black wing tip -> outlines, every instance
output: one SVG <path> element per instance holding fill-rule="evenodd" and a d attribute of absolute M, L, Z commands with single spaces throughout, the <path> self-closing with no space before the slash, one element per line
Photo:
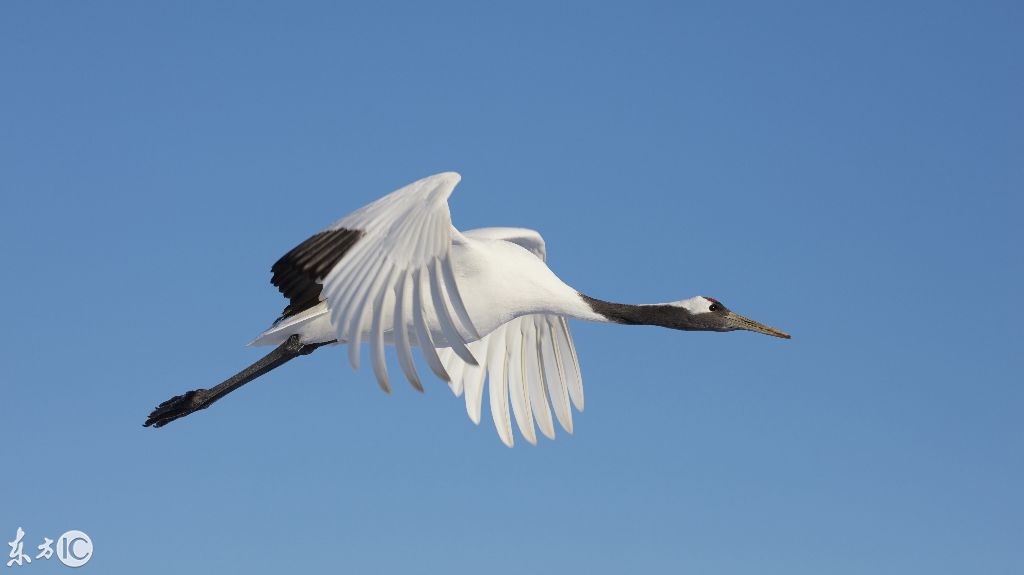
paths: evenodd
<path fill-rule="evenodd" d="M 290 301 L 275 323 L 304 311 L 319 304 L 321 296 L 322 287 L 320 283 L 333 267 L 338 263 L 357 241 L 365 235 L 364 231 L 345 228 L 337 228 L 318 232 L 291 250 L 271 266 L 272 277 L 271 282 Z"/>

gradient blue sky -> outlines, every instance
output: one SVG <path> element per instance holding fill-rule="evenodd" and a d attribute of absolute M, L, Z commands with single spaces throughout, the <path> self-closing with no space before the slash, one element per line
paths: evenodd
<path fill-rule="evenodd" d="M 1024 444 L 1021 325 L 1024 170 L 1024 13 L 1019 2 L 883 2 L 823 3 L 218 3 L 5 2 L 0 11 L 0 238 L 4 247 L 0 393 L 0 542 L 24 527 L 31 547 L 70 528 L 91 534 L 97 553 L 82 572 L 595 573 L 650 572 L 738 574 L 1024 573 Z M 458 226 L 519 225 L 539 229 L 548 241 L 551 267 L 569 284 L 598 297 L 631 302 L 667 301 L 703 293 L 795 335 L 793 340 L 574 323 L 588 399 L 573 436 L 505 449 L 486 414 L 478 429 L 442 383 L 381 394 L 368 369 L 354 374 L 337 348 L 291 363 L 204 412 L 157 431 L 140 427 L 150 408 L 173 394 L 217 383 L 262 354 L 243 345 L 273 319 L 285 302 L 268 282 L 271 262 L 328 222 L 411 180 L 446 169 L 464 174 L 451 206 Z M 63 571 L 53 559 L 22 568 L 27 574 Z"/>

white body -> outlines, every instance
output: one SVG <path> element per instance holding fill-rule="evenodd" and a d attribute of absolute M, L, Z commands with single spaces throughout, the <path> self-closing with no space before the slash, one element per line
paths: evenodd
<path fill-rule="evenodd" d="M 579 365 L 566 316 L 602 321 L 573 289 L 547 269 L 545 243 L 537 232 L 520 228 L 487 228 L 460 233 L 451 223 L 447 200 L 461 176 L 449 171 L 419 180 L 347 215 L 296 248 L 283 265 L 280 288 L 307 273 L 333 237 L 355 238 L 326 272 L 317 267 L 320 303 L 278 321 L 249 345 L 280 345 L 294 335 L 307 344 L 330 342 L 347 343 L 350 363 L 358 369 L 365 342 L 374 373 L 381 388 L 390 392 L 390 378 L 385 359 L 385 346 L 393 346 L 404 376 L 416 389 L 424 390 L 410 349 L 417 346 L 432 371 L 464 399 L 470 419 L 479 424 L 485 380 L 487 384 L 491 414 L 501 440 L 512 447 L 512 421 L 530 443 L 536 443 L 536 427 L 548 438 L 554 438 L 553 414 L 565 431 L 572 432 L 571 405 L 582 411 L 584 399 Z"/>
<path fill-rule="evenodd" d="M 535 231 L 518 228 L 483 228 L 458 234 L 453 241 L 451 256 L 458 288 L 478 334 L 485 336 L 512 319 L 530 314 L 547 313 L 595 321 L 606 321 L 604 317 L 597 314 L 581 299 L 576 291 L 558 278 L 539 257 L 520 245 L 497 237 L 530 234 L 540 237 Z M 251 345 L 278 345 L 297 333 L 303 343 L 316 343 L 336 340 L 339 332 L 331 322 L 328 304 L 326 300 L 319 305 L 298 315 L 284 320 L 261 334 Z M 426 319 L 435 347 L 449 346 L 432 303 L 429 299 L 424 304 Z M 393 325 L 394 315 L 391 306 L 384 305 L 382 321 L 385 326 Z M 393 329 L 384 328 L 385 343 L 394 343 Z M 368 325 L 363 331 L 363 341 L 368 341 L 371 334 Z M 412 335 L 414 328 L 411 318 L 406 321 L 407 330 Z M 471 334 L 460 331 L 467 342 L 476 340 Z"/>

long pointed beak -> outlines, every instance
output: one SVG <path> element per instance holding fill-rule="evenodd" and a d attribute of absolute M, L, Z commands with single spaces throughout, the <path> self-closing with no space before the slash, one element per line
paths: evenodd
<path fill-rule="evenodd" d="M 789 339 L 792 337 L 787 333 L 777 329 L 757 322 L 736 313 L 729 311 L 726 315 L 727 321 L 736 329 L 747 330 L 785 339 Z"/>

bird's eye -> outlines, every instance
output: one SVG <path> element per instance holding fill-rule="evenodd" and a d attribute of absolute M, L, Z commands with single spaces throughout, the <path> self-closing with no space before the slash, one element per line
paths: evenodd
<path fill-rule="evenodd" d="M 710 311 L 716 311 L 720 309 L 720 307 L 718 303 L 713 303 L 709 308 Z"/>

